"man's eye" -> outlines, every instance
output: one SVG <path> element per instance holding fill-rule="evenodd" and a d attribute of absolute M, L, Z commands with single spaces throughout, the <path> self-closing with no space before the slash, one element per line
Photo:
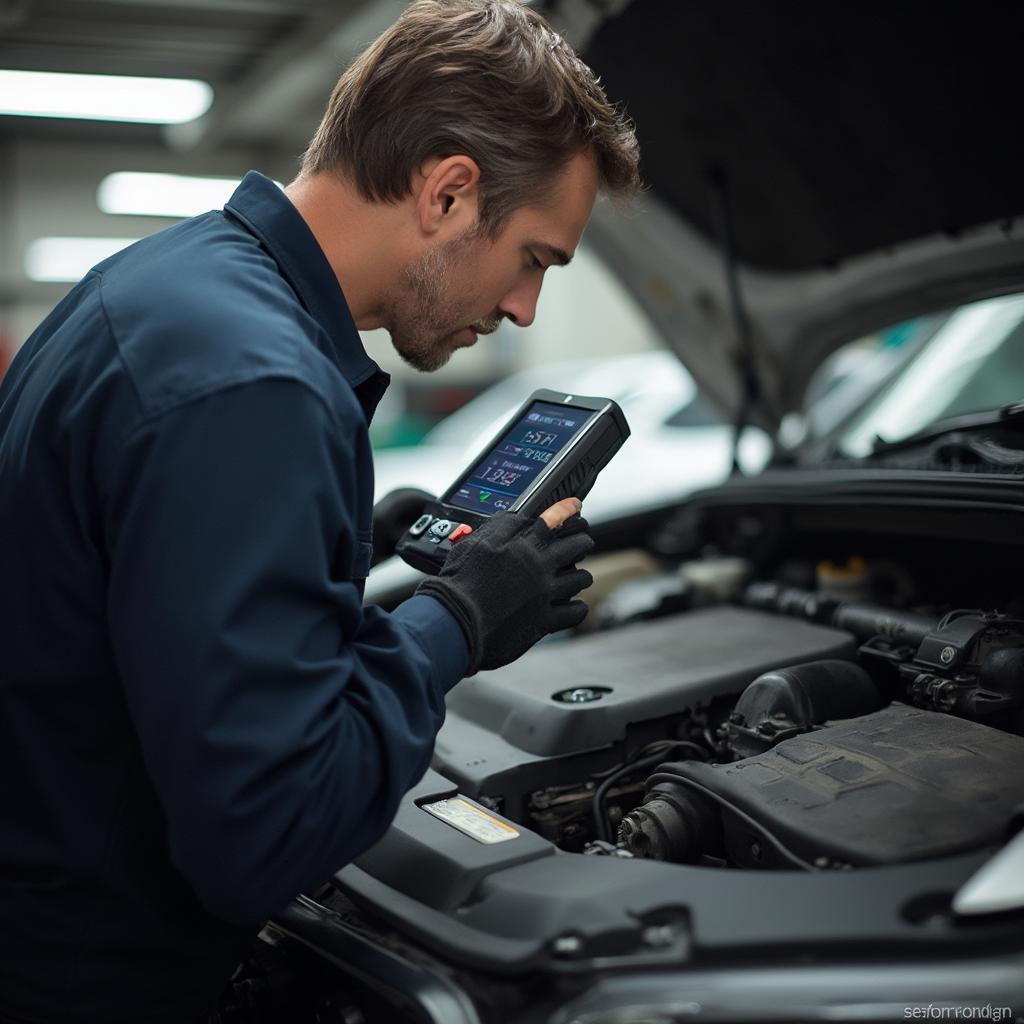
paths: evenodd
<path fill-rule="evenodd" d="M 531 266 L 534 268 L 544 269 L 544 265 L 536 256 L 531 254 Z"/>

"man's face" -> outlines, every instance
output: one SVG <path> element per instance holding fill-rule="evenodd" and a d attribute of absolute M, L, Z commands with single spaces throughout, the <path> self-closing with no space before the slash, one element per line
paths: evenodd
<path fill-rule="evenodd" d="M 431 371 L 442 367 L 457 348 L 472 346 L 479 335 L 493 332 L 505 316 L 524 328 L 533 321 L 545 270 L 552 265 L 564 265 L 575 251 L 594 205 L 598 183 L 596 165 L 591 154 L 578 154 L 558 175 L 549 199 L 543 205 L 523 207 L 511 214 L 495 240 L 472 228 L 447 242 L 439 243 L 402 271 L 402 283 L 390 302 L 389 328 L 394 346 L 403 359 L 418 370 Z"/>

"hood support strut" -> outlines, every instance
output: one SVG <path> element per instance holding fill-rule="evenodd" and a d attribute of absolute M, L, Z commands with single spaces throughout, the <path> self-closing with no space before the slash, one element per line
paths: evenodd
<path fill-rule="evenodd" d="M 735 361 L 740 380 L 739 397 L 734 422 L 732 474 L 742 473 L 739 458 L 740 444 L 752 412 L 761 400 L 762 390 L 758 373 L 749 318 L 743 300 L 739 277 L 727 175 L 723 167 L 717 166 L 710 169 L 709 177 L 714 218 L 721 252 L 728 296 L 738 344 L 738 350 Z"/>

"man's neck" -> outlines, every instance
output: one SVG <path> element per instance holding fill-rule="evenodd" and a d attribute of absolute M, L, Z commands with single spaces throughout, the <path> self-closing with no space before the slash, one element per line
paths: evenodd
<path fill-rule="evenodd" d="M 399 205 L 367 201 L 358 192 L 353 184 L 333 175 L 323 174 L 297 177 L 284 191 L 310 229 L 324 253 L 342 288 L 352 317 L 358 329 L 369 330 L 383 326 L 384 304 L 388 293 L 387 282 L 393 278 L 402 264 L 399 246 L 401 213 Z"/>

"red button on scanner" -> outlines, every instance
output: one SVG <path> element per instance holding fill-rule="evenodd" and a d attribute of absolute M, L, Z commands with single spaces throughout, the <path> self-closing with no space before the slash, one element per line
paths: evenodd
<path fill-rule="evenodd" d="M 447 539 L 452 543 L 459 541 L 473 532 L 473 528 L 467 524 L 458 524 L 455 528 L 449 535 Z"/>

